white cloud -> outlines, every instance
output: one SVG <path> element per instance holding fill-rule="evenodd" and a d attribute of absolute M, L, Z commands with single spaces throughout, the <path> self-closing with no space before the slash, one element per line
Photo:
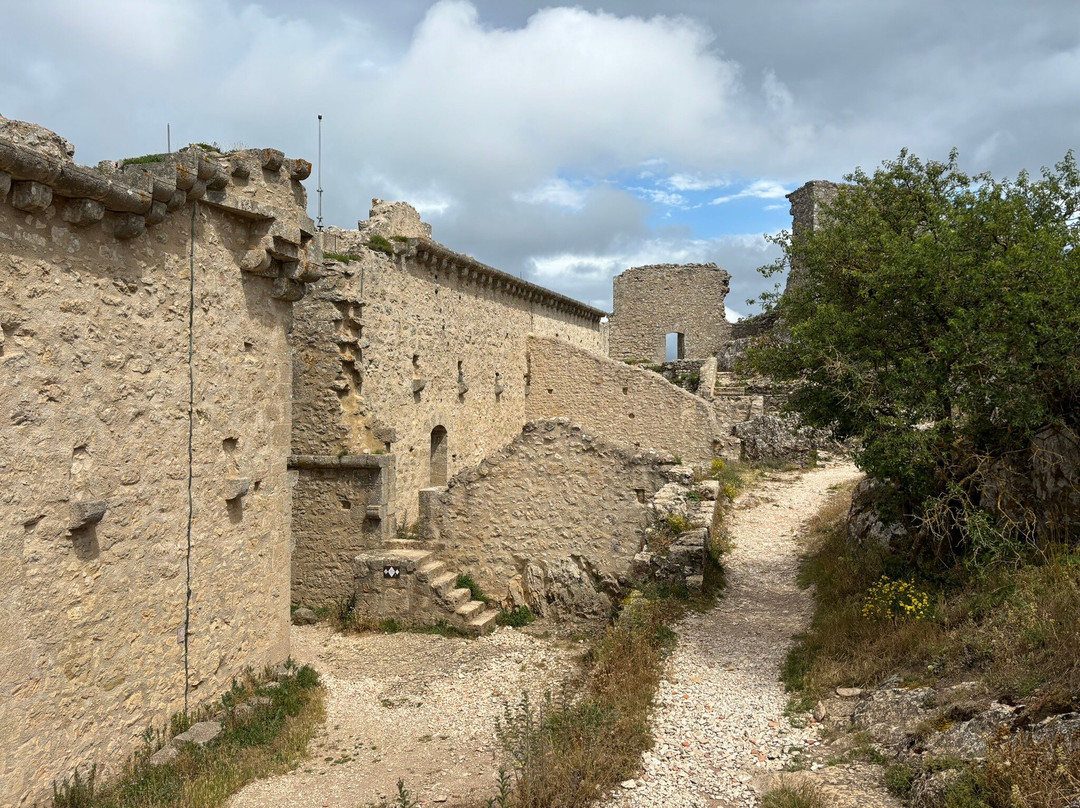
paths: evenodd
<path fill-rule="evenodd" d="M 516 201 L 532 204 L 546 204 L 575 211 L 579 211 L 584 207 L 587 193 L 585 189 L 574 186 L 563 178 L 555 178 L 544 182 L 527 192 L 516 192 L 510 195 Z"/>
<path fill-rule="evenodd" d="M 695 174 L 678 173 L 670 176 L 664 181 L 668 186 L 677 191 L 701 191 L 728 186 L 729 180 L 715 177 L 705 177 Z"/>
<path fill-rule="evenodd" d="M 775 199 L 783 199 L 790 192 L 777 182 L 763 179 L 755 181 L 737 193 L 715 198 L 709 203 L 714 205 L 726 203 L 737 199 L 746 198 Z"/>

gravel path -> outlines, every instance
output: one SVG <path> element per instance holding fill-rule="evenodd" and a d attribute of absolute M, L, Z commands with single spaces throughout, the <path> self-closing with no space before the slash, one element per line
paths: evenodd
<path fill-rule="evenodd" d="M 424 805 L 453 804 L 494 794 L 498 763 L 494 724 L 505 700 L 516 704 L 525 690 L 536 698 L 577 673 L 575 644 L 537 638 L 505 627 L 477 641 L 411 633 L 342 635 L 321 626 L 292 628 L 292 657 L 317 669 L 327 689 L 326 720 L 312 742 L 310 759 L 290 774 L 253 782 L 232 798 L 229 808 L 361 808 L 395 796 L 399 776 Z"/>
<path fill-rule="evenodd" d="M 776 474 L 739 499 L 725 521 L 735 548 L 725 559 L 728 587 L 718 606 L 707 613 L 689 615 L 674 627 L 680 639 L 659 689 L 653 720 L 656 746 L 643 756 L 643 772 L 636 781 L 628 781 L 605 804 L 610 808 L 678 808 L 754 806 L 758 801 L 755 786 L 817 742 L 818 732 L 812 727 L 796 729 L 784 715 L 787 699 L 777 674 L 792 637 L 805 626 L 811 613 L 811 595 L 796 587 L 797 549 L 793 537 L 825 501 L 831 488 L 860 476 L 855 466 L 840 463 L 801 474 Z"/>

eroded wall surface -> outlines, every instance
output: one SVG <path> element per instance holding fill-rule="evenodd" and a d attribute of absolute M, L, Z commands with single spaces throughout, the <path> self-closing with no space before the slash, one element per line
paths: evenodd
<path fill-rule="evenodd" d="M 529 419 L 569 417 L 586 429 L 620 445 L 642 450 L 650 449 L 678 456 L 685 462 L 704 461 L 716 456 L 738 456 L 738 443 L 718 424 L 710 403 L 673 385 L 657 373 L 586 352 L 556 340 L 531 336 L 529 346 L 532 383 L 525 413 Z"/>
<path fill-rule="evenodd" d="M 731 328 L 725 317 L 724 301 L 729 290 L 730 274 L 713 264 L 696 264 L 678 265 L 664 264 L 631 268 L 613 278 L 613 313 L 610 323 L 610 357 L 619 360 L 640 360 L 660 364 L 666 360 L 665 338 L 670 332 L 683 334 L 683 354 L 675 358 L 704 359 L 713 354 L 729 340 Z"/>
<path fill-rule="evenodd" d="M 268 250 L 300 256 L 301 187 L 278 157 L 248 153 L 231 166 L 193 152 L 161 167 L 158 175 L 108 177 L 41 150 L 30 155 L 0 133 L 0 586 L 0 804 L 17 805 L 45 799 L 50 783 L 93 761 L 114 773 L 148 726 L 160 727 L 184 705 L 187 688 L 192 706 L 217 697 L 241 670 L 283 660 L 288 655 L 290 491 L 286 468 L 290 423 L 289 299 L 303 288 Z M 269 213 L 271 203 L 295 218 L 290 222 Z"/>
<path fill-rule="evenodd" d="M 640 548 L 647 515 L 647 502 L 666 482 L 671 458 L 617 447 L 563 418 L 530 422 L 511 444 L 453 479 L 432 509 L 432 536 L 446 547 L 439 553 L 451 567 L 470 574 L 493 598 L 506 598 L 508 585 L 515 586 L 542 613 L 588 614 L 591 606 L 602 617 L 611 602 L 606 598 L 627 582 L 633 557 Z"/>
<path fill-rule="evenodd" d="M 358 258 L 348 263 L 327 263 L 327 274 L 296 307 L 294 406 L 294 451 L 305 454 L 354 455 L 377 452 L 394 453 L 396 464 L 395 496 L 389 504 L 389 518 L 397 524 L 409 524 L 417 517 L 418 491 L 432 484 L 432 431 L 441 426 L 446 430 L 446 477 L 475 464 L 516 437 L 526 419 L 526 392 L 530 375 L 527 342 L 529 334 L 543 334 L 587 352 L 604 350 L 599 311 L 500 272 L 424 239 L 393 242 L 396 252 L 392 256 L 363 246 L 354 239 L 349 247 Z M 380 541 L 375 531 L 367 531 L 372 548 Z"/>

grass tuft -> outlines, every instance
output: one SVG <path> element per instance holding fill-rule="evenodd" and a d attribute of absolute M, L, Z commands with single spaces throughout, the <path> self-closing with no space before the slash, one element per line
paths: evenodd
<path fill-rule="evenodd" d="M 794 785 L 783 785 L 766 793 L 761 800 L 761 808 L 826 808 L 826 803 L 824 798 L 816 787 L 808 783 L 801 783 Z"/>
<path fill-rule="evenodd" d="M 168 733 L 148 731 L 144 734 L 145 746 L 126 762 L 119 777 L 111 782 L 100 784 L 97 766 L 91 766 L 84 777 L 77 770 L 70 779 L 54 785 L 53 808 L 217 808 L 244 785 L 256 779 L 286 772 L 307 754 L 307 744 L 323 717 L 323 693 L 317 673 L 307 665 L 299 668 L 289 662 L 287 676 L 277 683 L 268 676 L 257 678 L 249 673 L 237 680 L 219 702 L 183 720 L 172 720 Z M 152 767 L 148 759 L 178 730 L 183 731 L 195 720 L 209 720 L 212 716 L 223 723 L 222 736 L 204 748 L 185 745 L 171 762 Z"/>
<path fill-rule="evenodd" d="M 522 606 L 506 609 L 502 609 L 496 617 L 496 623 L 501 626 L 520 627 L 531 624 L 537 618 L 528 606 Z"/>
<path fill-rule="evenodd" d="M 469 590 L 471 599 L 485 603 L 489 603 L 490 599 L 481 588 L 468 573 L 462 573 L 457 576 L 455 587 L 460 589 L 463 588 Z"/>

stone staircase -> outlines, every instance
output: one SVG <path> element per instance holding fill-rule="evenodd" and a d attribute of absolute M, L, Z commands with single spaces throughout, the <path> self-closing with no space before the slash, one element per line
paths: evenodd
<path fill-rule="evenodd" d="M 715 398 L 729 398 L 742 397 L 746 395 L 746 389 L 744 385 L 740 384 L 735 374 L 731 372 L 717 372 L 713 393 Z"/>
<path fill-rule="evenodd" d="M 422 541 L 395 539 L 386 542 L 383 548 L 357 556 L 357 603 L 381 617 L 391 617 L 415 623 L 434 623 L 442 620 L 475 636 L 487 635 L 493 631 L 499 610 L 473 598 L 469 589 L 457 586 L 458 574 L 437 557 L 438 547 Z M 398 578 L 386 579 L 382 571 L 393 566 L 398 572 Z"/>

